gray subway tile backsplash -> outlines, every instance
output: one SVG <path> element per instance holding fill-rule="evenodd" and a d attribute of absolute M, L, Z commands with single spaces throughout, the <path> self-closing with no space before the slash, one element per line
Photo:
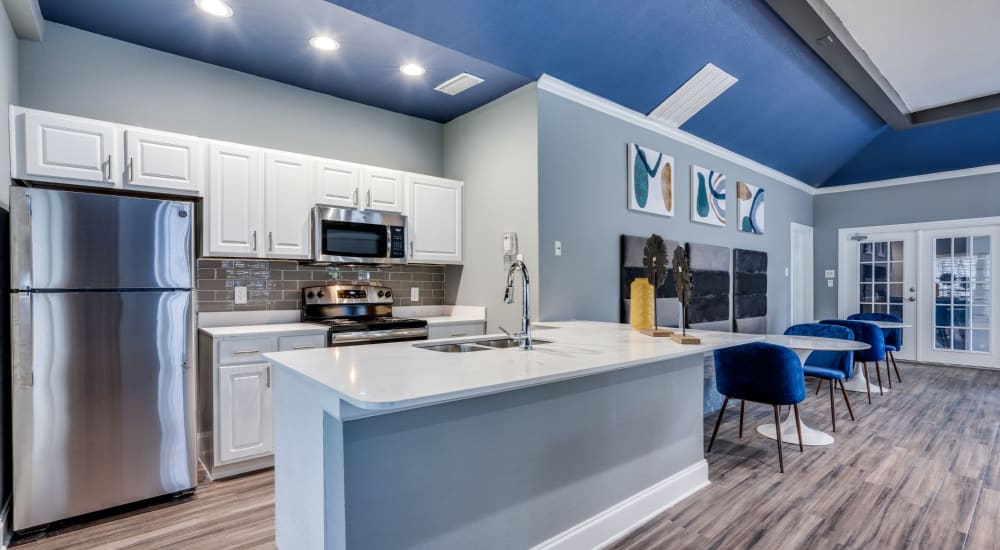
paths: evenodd
<path fill-rule="evenodd" d="M 197 296 L 199 311 L 208 312 L 270 310 L 295 310 L 301 308 L 301 288 L 329 281 L 367 279 L 382 282 L 395 292 L 395 305 L 445 305 L 445 270 L 444 266 L 412 265 L 379 268 L 323 266 L 311 266 L 285 260 L 200 259 L 197 263 Z M 233 289 L 237 286 L 248 287 L 248 304 L 235 305 Z M 411 286 L 420 288 L 420 300 L 415 302 L 409 300 Z"/>

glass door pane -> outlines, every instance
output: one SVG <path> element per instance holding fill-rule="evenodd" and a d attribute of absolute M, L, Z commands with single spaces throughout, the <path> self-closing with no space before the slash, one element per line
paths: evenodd
<path fill-rule="evenodd" d="M 905 321 L 904 308 L 904 265 L 905 257 L 903 240 L 886 240 L 882 241 L 863 242 L 859 244 L 859 298 L 858 311 L 865 313 L 871 312 L 892 314 Z"/>
<path fill-rule="evenodd" d="M 935 238 L 934 245 L 933 272 L 935 301 L 934 306 L 934 350 L 980 353 L 990 353 L 992 259 L 991 254 L 991 236 L 952 236 Z"/>

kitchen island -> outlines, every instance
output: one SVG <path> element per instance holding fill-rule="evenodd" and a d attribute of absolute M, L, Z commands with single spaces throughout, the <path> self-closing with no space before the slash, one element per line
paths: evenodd
<path fill-rule="evenodd" d="M 265 354 L 274 365 L 276 540 L 281 549 L 358 548 L 585 548 L 598 546 L 709 483 L 703 452 L 702 406 L 703 354 L 760 338 L 752 335 L 689 331 L 703 338 L 700 345 L 680 345 L 667 338 L 649 338 L 619 324 L 564 321 L 534 335 L 538 344 L 528 352 L 515 348 L 449 353 L 419 348 L 428 342 L 407 342 Z"/>

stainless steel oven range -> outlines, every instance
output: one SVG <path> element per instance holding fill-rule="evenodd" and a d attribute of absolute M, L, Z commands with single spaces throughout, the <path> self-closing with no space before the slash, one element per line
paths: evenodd
<path fill-rule="evenodd" d="M 391 289 L 376 281 L 343 281 L 336 284 L 303 288 L 303 302 L 302 321 L 323 324 L 329 327 L 327 346 L 331 347 L 396 341 L 425 340 L 428 334 L 426 320 L 396 318 L 392 317 L 393 294 Z"/>

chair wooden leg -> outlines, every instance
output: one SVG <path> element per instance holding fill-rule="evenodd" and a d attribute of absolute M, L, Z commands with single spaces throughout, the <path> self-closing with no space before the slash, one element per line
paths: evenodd
<path fill-rule="evenodd" d="M 706 454 L 710 452 L 713 445 L 723 418 L 729 398 L 727 395 L 725 398 L 716 423 L 710 441 Z"/>
<path fill-rule="evenodd" d="M 880 366 L 879 361 L 876 360 L 875 363 L 876 363 L 875 367 L 877 379 L 879 386 L 879 392 L 880 396 L 885 396 L 882 387 L 882 381 L 880 371 Z"/>
<path fill-rule="evenodd" d="M 839 383 L 842 394 L 848 409 L 851 420 L 855 422 L 855 419 L 844 385 L 843 380 L 840 380 Z"/>
<path fill-rule="evenodd" d="M 871 400 L 870 381 L 870 374 L 868 368 L 867 362 L 863 362 L 863 367 L 866 380 L 866 390 L 869 404 L 873 403 Z"/>
<path fill-rule="evenodd" d="M 818 381 L 815 393 L 815 395 L 818 395 L 820 391 L 824 380 L 821 377 Z"/>
<path fill-rule="evenodd" d="M 892 378 L 890 368 L 889 358 L 889 354 L 888 350 L 886 353 L 885 362 L 887 376 L 888 388 L 892 390 Z"/>
<path fill-rule="evenodd" d="M 889 352 L 889 358 L 891 359 L 893 368 L 896 374 L 897 380 L 897 382 L 901 383 L 901 379 L 896 361 L 894 357 L 894 353 L 893 352 Z"/>
<path fill-rule="evenodd" d="M 836 432 L 836 418 L 834 398 L 834 381 L 830 380 L 829 388 L 830 406 L 831 410 L 832 430 L 834 432 Z"/>
<path fill-rule="evenodd" d="M 744 412 L 745 404 L 745 400 L 741 400 L 740 405 L 739 428 L 739 438 L 742 438 L 743 428 Z"/>
<path fill-rule="evenodd" d="M 782 443 L 781 426 L 779 417 L 778 406 L 773 406 L 774 414 L 774 420 L 775 422 L 779 462 L 779 471 L 783 474 L 783 466 Z"/>
<path fill-rule="evenodd" d="M 804 452 L 802 437 L 801 423 L 800 418 L 799 412 L 797 404 L 792 405 L 796 422 L 796 427 L 798 438 L 800 452 Z M 831 386 L 832 388 L 832 381 Z"/>

